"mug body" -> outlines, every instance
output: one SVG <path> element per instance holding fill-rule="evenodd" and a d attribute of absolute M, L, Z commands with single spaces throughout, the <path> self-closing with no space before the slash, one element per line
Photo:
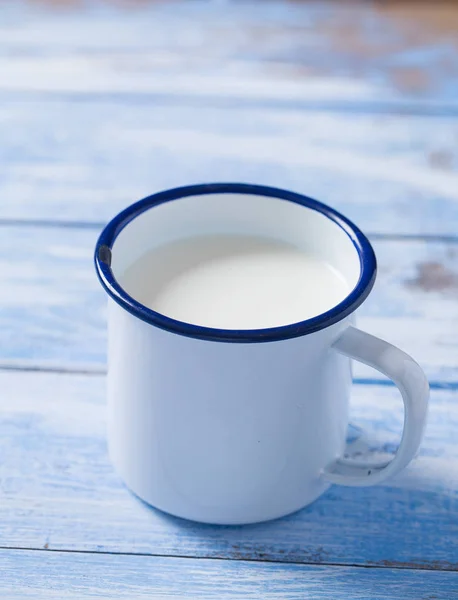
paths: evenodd
<path fill-rule="evenodd" d="M 101 281 L 110 296 L 108 316 L 108 444 L 113 464 L 129 488 L 147 503 L 176 516 L 207 523 L 230 524 L 252 523 L 276 518 L 304 507 L 324 492 L 328 484 L 322 476 L 323 469 L 344 453 L 352 372 L 349 359 L 332 348 L 333 343 L 351 323 L 354 311 L 369 293 L 375 276 L 375 263 L 365 270 L 364 261 L 374 256 L 366 239 L 351 223 L 327 207 L 303 196 L 264 187 L 223 184 L 211 186 L 194 186 L 152 196 L 125 210 L 106 227 L 96 247 L 96 264 Z M 170 241 L 205 234 L 235 234 L 264 236 L 291 243 L 326 260 L 341 272 L 352 290 L 344 301 L 332 309 L 307 321 L 261 330 L 219 330 L 176 321 L 140 305 L 119 283 L 125 269 L 149 250 Z"/>

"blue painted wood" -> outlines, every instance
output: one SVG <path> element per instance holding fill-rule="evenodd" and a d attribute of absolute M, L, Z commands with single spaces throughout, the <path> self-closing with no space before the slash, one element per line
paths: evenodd
<path fill-rule="evenodd" d="M 129 5 L 76 3 L 66 10 L 57 11 L 55 2 L 48 2 L 54 11 L 39 11 L 36 3 L 1 3 L 0 38 L 4 50 L 0 55 L 1 91 L 88 94 L 113 93 L 161 96 L 165 94 L 168 99 L 213 99 L 272 100 L 319 105 L 371 107 L 419 109 L 457 108 L 458 74 L 456 63 L 456 35 L 458 16 L 455 5 L 421 4 L 412 10 L 409 2 L 376 5 L 362 2 L 335 6 L 321 2 L 189 2 L 185 0 L 174 4 L 151 2 L 127 10 Z"/>
<path fill-rule="evenodd" d="M 290 187 L 334 204 L 376 237 L 411 234 L 457 237 L 456 121 L 458 89 L 458 73 L 454 65 L 458 12 L 453 6 L 363 5 L 341 8 L 320 3 L 180 3 L 156 3 L 133 10 L 77 4 L 67 12 L 49 12 L 29 3 L 3 3 L 0 7 L 0 195 L 0 273 L 0 363 L 20 371 L 0 371 L 0 595 L 5 598 L 92 597 L 292 597 L 381 599 L 458 598 L 457 573 L 436 570 L 458 570 L 457 371 L 457 245 L 443 242 L 377 241 L 381 277 L 373 295 L 360 312 L 360 326 L 390 339 L 415 355 L 435 380 L 430 419 L 420 456 L 408 470 L 380 487 L 360 490 L 333 487 L 321 500 L 297 514 L 277 522 L 250 527 L 210 527 L 180 521 L 153 510 L 130 495 L 113 472 L 106 454 L 103 373 L 105 360 L 104 297 L 93 276 L 91 254 L 98 226 L 124 205 L 159 188 L 198 180 L 237 179 Z M 386 458 L 395 451 L 402 425 L 402 406 L 394 388 L 376 383 L 367 369 L 356 367 L 359 384 L 354 388 L 352 453 Z M 13 227 L 8 221 L 49 220 L 71 227 Z M 44 365 L 71 373 L 33 372 Z M 343 568 L 295 563 L 344 564 Z M 350 564 L 385 567 L 357 569 Z"/>
<path fill-rule="evenodd" d="M 56 366 L 68 369 L 105 369 L 106 350 L 105 296 L 96 278 L 92 262 L 92 254 L 98 232 L 94 230 L 78 229 L 21 227 L 2 227 L 0 238 L 0 267 L 3 279 L 0 289 L 0 364 L 13 364 L 30 367 L 35 365 Z M 372 294 L 359 311 L 359 325 L 370 332 L 385 338 L 413 354 L 433 381 L 458 383 L 458 306 L 455 299 L 458 286 L 458 245 L 439 242 L 375 240 L 375 246 L 379 263 L 378 281 Z M 355 377 L 373 377 L 375 372 L 359 364 L 355 364 Z"/>
<path fill-rule="evenodd" d="M 273 110 L 259 108 L 227 108 L 168 106 L 147 102 L 79 102 L 75 100 L 29 101 L 1 101 L 0 106 L 0 195 L 0 218 L 25 219 L 54 219 L 58 221 L 103 223 L 131 202 L 164 188 L 204 181 L 245 181 L 289 188 L 318 198 L 344 212 L 364 230 L 373 234 L 457 235 L 455 223 L 458 219 L 458 152 L 455 140 L 458 135 L 458 122 L 450 118 L 435 118 Z"/>
<path fill-rule="evenodd" d="M 253 563 L 239 561 L 227 562 L 223 561 L 156 558 L 141 556 L 102 556 L 47 552 L 32 552 L 8 550 L 0 554 L 1 567 L 0 594 L 9 600 L 62 598 L 69 599 L 93 598 L 111 600 L 122 598 L 161 600 L 165 598 L 218 600 L 222 597 L 275 600 L 279 598 L 286 600 L 309 598 L 316 600 L 342 599 L 363 600 L 429 600 L 452 600 L 458 597 L 458 573 L 433 572 L 390 569 L 370 569 Z"/>
<path fill-rule="evenodd" d="M 105 380 L 101 375 L 0 372 L 0 466 L 0 547 L 42 548 L 78 551 L 150 554 L 328 564 L 424 567 L 431 569 L 458 569 L 458 447 L 456 443 L 458 424 L 458 391 L 433 391 L 429 421 L 419 458 L 400 475 L 382 485 L 365 489 L 333 487 L 320 499 L 309 507 L 287 518 L 266 524 L 244 527 L 213 527 L 178 520 L 150 508 L 129 493 L 113 471 L 106 453 L 105 430 Z M 354 386 L 352 402 L 352 421 L 364 434 L 352 449 L 370 447 L 361 458 L 385 459 L 394 452 L 402 428 L 403 410 L 398 392 L 392 386 Z"/>
<path fill-rule="evenodd" d="M 369 569 L 252 563 L 239 561 L 229 562 L 209 560 L 192 560 L 180 558 L 154 558 L 146 556 L 113 556 L 72 554 L 57 552 L 22 552 L 7 550 L 0 554 L 2 573 L 0 588 L 3 597 L 12 600 L 28 598 L 47 599 L 51 597 L 68 598 L 104 598 L 108 600 L 119 598 L 145 598 L 156 600 L 167 598 L 186 599 L 190 598 L 217 599 L 224 597 L 251 599 L 264 598 L 268 600 L 306 598 L 325 600 L 332 598 L 359 600 L 429 600 L 452 600 L 458 597 L 458 573 L 445 573 L 392 569 Z"/>

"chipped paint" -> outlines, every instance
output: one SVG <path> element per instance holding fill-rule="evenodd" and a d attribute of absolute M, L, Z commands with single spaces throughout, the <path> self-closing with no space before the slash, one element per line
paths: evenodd
<path fill-rule="evenodd" d="M 458 273 L 438 262 L 430 261 L 432 262 L 423 262 L 417 265 L 417 272 L 416 277 L 407 281 L 407 285 L 413 288 L 421 289 L 426 292 L 431 292 L 458 291 Z"/>

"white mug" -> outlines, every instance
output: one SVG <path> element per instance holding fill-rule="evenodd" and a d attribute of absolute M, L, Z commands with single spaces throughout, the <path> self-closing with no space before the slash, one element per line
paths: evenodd
<path fill-rule="evenodd" d="M 426 418 L 429 388 L 425 375 L 412 358 L 390 344 L 353 327 L 354 313 L 371 291 L 376 275 L 376 260 L 369 241 L 354 224 L 328 206 L 298 194 L 269 187 L 239 184 L 208 184 L 174 189 L 150 196 L 125 209 L 106 226 L 97 243 L 95 254 L 96 271 L 109 297 L 108 338 L 108 441 L 111 460 L 129 488 L 146 502 L 174 516 L 215 524 L 243 524 L 265 521 L 287 515 L 311 503 L 333 483 L 369 487 L 404 469 L 418 451 Z M 129 295 L 118 282 L 124 270 L 152 248 L 174 240 L 209 234 L 247 234 L 282 240 L 318 254 L 345 276 L 351 291 L 344 300 L 330 310 L 302 322 L 267 329 L 223 330 L 181 322 L 147 308 Z M 366 363 L 391 378 L 402 394 L 406 414 L 400 446 L 391 462 L 374 464 L 357 462 L 344 458 L 351 386 L 351 358 Z"/>

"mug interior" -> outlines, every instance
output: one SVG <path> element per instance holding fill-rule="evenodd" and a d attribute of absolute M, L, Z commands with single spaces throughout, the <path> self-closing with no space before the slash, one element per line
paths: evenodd
<path fill-rule="evenodd" d="M 247 235 L 267 238 L 291 244 L 303 251 L 319 258 L 334 267 L 345 279 L 351 291 L 356 286 L 362 273 L 358 252 L 346 232 L 335 222 L 322 213 L 301 205 L 271 197 L 246 194 L 212 194 L 182 198 L 176 201 L 164 203 L 144 212 L 131 221 L 119 234 L 113 246 L 111 267 L 115 278 L 119 280 L 128 267 L 148 251 L 168 243 L 194 236 L 213 235 Z"/>
<path fill-rule="evenodd" d="M 173 190 L 172 197 L 159 194 L 148 198 L 127 209 L 110 223 L 99 239 L 96 261 L 102 283 L 115 300 L 127 302 L 126 309 L 147 321 L 153 316 L 163 318 L 162 323 L 154 323 L 168 328 L 174 320 L 159 314 L 133 300 L 134 290 L 124 290 L 119 283 L 127 269 L 147 252 L 168 243 L 196 236 L 243 235 L 264 238 L 286 243 L 329 264 L 343 276 L 350 291 L 348 297 L 326 314 L 334 322 L 355 308 L 368 294 L 375 278 L 375 260 L 371 246 L 363 234 L 351 223 L 332 209 L 307 197 L 271 188 L 238 184 L 221 184 L 210 186 L 197 186 Z M 284 330 L 287 326 L 283 326 L 263 331 Z M 309 325 L 313 327 L 312 319 L 308 319 Z"/>

